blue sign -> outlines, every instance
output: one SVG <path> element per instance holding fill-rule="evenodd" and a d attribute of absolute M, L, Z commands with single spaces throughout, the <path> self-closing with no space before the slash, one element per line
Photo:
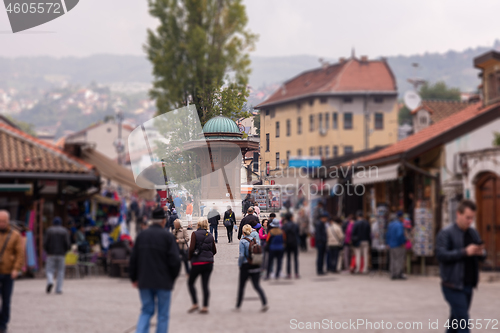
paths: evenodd
<path fill-rule="evenodd" d="M 294 167 L 298 168 L 301 167 L 310 168 L 321 167 L 322 163 L 321 159 L 290 159 L 289 162 L 289 167 Z"/>

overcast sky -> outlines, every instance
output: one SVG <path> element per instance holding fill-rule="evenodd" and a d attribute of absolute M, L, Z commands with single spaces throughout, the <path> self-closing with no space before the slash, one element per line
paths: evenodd
<path fill-rule="evenodd" d="M 461 0 L 421 0 L 417 1 L 385 0 L 353 0 L 349 1 L 319 0 L 244 0 L 249 18 L 249 29 L 260 35 L 254 55 L 263 56 L 280 56 L 306 54 L 330 58 L 350 55 L 351 48 L 355 47 L 357 55 L 366 54 L 371 58 L 386 55 L 406 55 L 453 50 L 459 51 L 471 47 L 493 45 L 494 40 L 500 37 L 498 15 L 500 11 L 500 0 L 467 1 Z M 56 20 L 20 33 L 12 34 L 5 9 L 0 8 L 0 56 L 35 56 L 40 55 L 63 56 L 85 56 L 98 53 L 125 54 L 141 55 L 147 27 L 154 27 L 155 21 L 147 14 L 147 0 L 80 0 L 79 4 L 71 11 Z"/>

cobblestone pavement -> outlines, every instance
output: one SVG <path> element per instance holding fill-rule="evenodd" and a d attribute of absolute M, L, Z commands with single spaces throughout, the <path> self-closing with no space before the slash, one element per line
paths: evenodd
<path fill-rule="evenodd" d="M 211 280 L 210 314 L 206 315 L 185 313 L 190 306 L 185 273 L 183 269 L 174 289 L 172 301 L 170 331 L 174 333 L 193 332 L 253 332 L 280 332 L 303 331 L 294 328 L 294 323 L 320 322 L 324 319 L 342 323 L 360 319 L 372 322 L 373 328 L 364 326 L 348 329 L 312 329 L 308 332 L 329 331 L 378 332 L 445 332 L 443 327 L 448 315 L 448 309 L 441 294 L 438 277 L 411 277 L 406 281 L 392 281 L 385 275 L 375 275 L 352 276 L 348 274 L 330 275 L 318 277 L 314 274 L 315 251 L 300 254 L 300 267 L 301 279 L 262 282 L 270 307 L 268 313 L 260 313 L 260 303 L 249 282 L 240 314 L 232 312 L 235 304 L 238 276 L 237 261 L 238 243 L 228 244 L 224 228 L 219 228 L 218 252 Z M 115 279 L 104 277 L 89 277 L 82 279 L 66 279 L 63 295 L 45 294 L 45 281 L 40 279 L 34 280 L 20 280 L 15 283 L 10 328 L 10 333 L 78 333 L 103 332 L 118 333 L 133 332 L 140 308 L 138 293 L 126 279 Z M 473 319 L 500 319 L 500 282 L 481 284 L 475 293 L 471 313 Z M 422 322 L 422 329 L 376 329 L 383 319 L 385 325 L 389 322 L 395 326 L 399 322 Z M 439 330 L 428 329 L 429 320 L 439 322 Z M 500 332 L 500 322 L 496 330 L 488 329 L 473 330 L 473 332 Z M 198 284 L 198 294 L 202 293 Z"/>

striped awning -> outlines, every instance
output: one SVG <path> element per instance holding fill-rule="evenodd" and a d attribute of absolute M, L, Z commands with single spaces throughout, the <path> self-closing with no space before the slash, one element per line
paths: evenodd
<path fill-rule="evenodd" d="M 354 185 L 363 184 L 379 183 L 380 182 L 391 181 L 397 179 L 399 175 L 399 171 L 400 163 L 393 164 L 380 167 L 373 166 L 367 167 L 366 166 L 363 170 L 359 170 L 353 175 L 351 183 Z"/>

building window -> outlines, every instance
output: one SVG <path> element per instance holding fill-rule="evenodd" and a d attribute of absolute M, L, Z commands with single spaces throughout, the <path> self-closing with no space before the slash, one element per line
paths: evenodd
<path fill-rule="evenodd" d="M 301 108 L 301 103 L 297 103 L 297 111 L 300 112 Z"/>
<path fill-rule="evenodd" d="M 291 121 L 288 119 L 286 122 L 286 135 L 289 136 L 291 135 Z"/>
<path fill-rule="evenodd" d="M 298 117 L 297 120 L 297 130 L 298 134 L 301 134 L 302 132 L 302 121 L 301 117 Z"/>
<path fill-rule="evenodd" d="M 338 129 L 338 116 L 337 112 L 334 112 L 332 115 L 333 122 L 332 125 L 332 129 Z"/>
<path fill-rule="evenodd" d="M 268 116 L 269 116 L 270 112 L 270 110 L 268 109 L 265 110 L 265 115 Z"/>
<path fill-rule="evenodd" d="M 300 156 L 302 156 L 302 150 L 300 149 L 297 150 L 297 155 Z"/>
<path fill-rule="evenodd" d="M 318 148 L 318 154 L 319 156 L 323 156 L 323 148 L 324 147 L 320 146 Z"/>
<path fill-rule="evenodd" d="M 330 157 L 330 148 L 329 146 L 325 146 L 325 157 L 328 158 Z"/>
<path fill-rule="evenodd" d="M 310 156 L 314 156 L 314 151 L 315 153 L 314 147 L 310 147 L 309 154 Z"/>
<path fill-rule="evenodd" d="M 353 117 L 352 113 L 344 113 L 344 129 L 349 130 L 353 128 L 353 121 L 352 117 Z"/>
<path fill-rule="evenodd" d="M 353 147 L 351 146 L 344 146 L 344 155 L 349 155 L 353 153 Z"/>
<path fill-rule="evenodd" d="M 254 152 L 253 155 L 253 170 L 254 172 L 258 172 L 259 170 L 259 152 Z"/>
<path fill-rule="evenodd" d="M 384 101 L 383 97 L 374 97 L 374 102 L 377 103 L 383 103 L 383 99 Z"/>
<path fill-rule="evenodd" d="M 291 159 L 290 158 L 291 152 L 289 150 L 286 152 L 286 156 L 287 162 Z"/>
<path fill-rule="evenodd" d="M 269 176 L 270 174 L 270 162 L 268 161 L 266 161 L 266 176 Z"/>
<path fill-rule="evenodd" d="M 309 101 L 309 105 L 312 106 L 313 106 L 314 102 L 314 99 L 310 99 Z"/>
<path fill-rule="evenodd" d="M 279 169 L 280 167 L 279 162 L 280 164 L 280 154 L 278 151 L 276 154 L 276 169 Z"/>
<path fill-rule="evenodd" d="M 309 118 L 310 132 L 314 131 L 314 115 L 310 115 Z"/>
<path fill-rule="evenodd" d="M 352 97 L 344 97 L 343 99 L 343 103 L 352 103 L 353 101 Z"/>
<path fill-rule="evenodd" d="M 322 104 L 326 104 L 327 102 L 327 97 L 321 97 L 320 100 L 321 105 Z"/>
<path fill-rule="evenodd" d="M 325 129 L 329 129 L 329 113 L 325 113 Z"/>
<path fill-rule="evenodd" d="M 276 123 L 276 135 L 274 135 L 278 138 L 280 135 L 280 125 L 278 121 Z"/>
<path fill-rule="evenodd" d="M 318 116 L 318 128 L 321 130 L 323 127 L 323 115 L 321 112 Z"/>
<path fill-rule="evenodd" d="M 384 120 L 383 113 L 375 113 L 374 116 L 374 125 L 376 130 L 383 130 L 384 126 Z"/>
<path fill-rule="evenodd" d="M 425 116 L 421 116 L 420 118 L 419 116 L 420 122 L 421 125 L 426 125 L 427 123 L 427 118 Z"/>
<path fill-rule="evenodd" d="M 333 157 L 337 157 L 338 155 L 338 147 L 339 146 L 335 145 L 333 147 Z"/>
<path fill-rule="evenodd" d="M 270 137 L 269 133 L 266 133 L 266 150 L 267 152 L 270 151 Z"/>

